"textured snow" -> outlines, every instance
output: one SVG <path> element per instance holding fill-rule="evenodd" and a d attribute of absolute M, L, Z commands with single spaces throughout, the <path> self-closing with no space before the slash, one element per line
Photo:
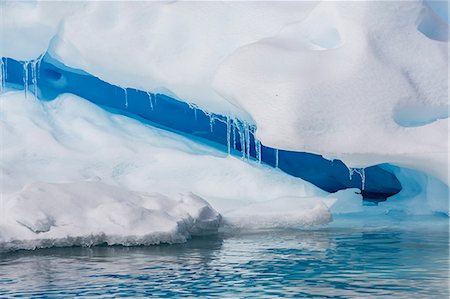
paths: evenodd
<path fill-rule="evenodd" d="M 441 25 L 441 21 L 420 2 L 385 2 L 371 1 L 366 2 L 321 2 L 304 21 L 287 26 L 277 34 L 238 49 L 218 69 L 215 79 L 215 85 L 222 95 L 249 113 L 255 121 L 258 129 L 257 136 L 264 144 L 285 149 L 318 153 L 330 158 L 342 159 L 348 166 L 361 167 L 386 162 L 421 170 L 446 182 L 448 167 L 448 84 L 447 79 L 448 43 L 431 39 L 417 29 L 425 17 Z"/>
<path fill-rule="evenodd" d="M 166 197 L 160 194 L 145 194 L 133 192 L 99 182 L 83 182 L 56 184 L 36 182 L 28 185 L 18 192 L 3 197 L 2 220 L 0 224 L 0 249 L 33 249 L 37 247 L 82 245 L 87 246 L 105 243 L 112 245 L 117 244 L 128 245 L 148 245 L 163 243 L 183 242 L 192 235 L 215 232 L 219 226 L 221 217 L 208 203 L 199 197 L 192 194 L 181 194 L 173 198 Z"/>
<path fill-rule="evenodd" d="M 89 3 L 24 3 L 19 6 L 12 3 L 3 6 L 3 14 L 9 17 L 5 19 L 6 26 L 2 31 L 6 32 L 4 49 L 0 49 L 0 55 L 23 60 L 31 60 L 36 58 L 47 49 L 56 58 L 68 66 L 86 71 L 108 82 L 124 87 L 164 93 L 195 104 L 206 110 L 224 115 L 231 114 L 252 120 L 244 111 L 237 109 L 214 91 L 211 84 L 216 68 L 231 53 L 242 46 L 278 32 L 285 24 L 304 18 L 316 4 L 315 2 L 286 2 L 282 4 L 241 2 L 158 2 L 154 1 L 112 2 L 93 1 Z M 23 26 L 25 17 L 30 26 Z M 32 41 L 27 37 L 34 35 Z M 10 44 L 10 39 L 16 42 Z"/>
<path fill-rule="evenodd" d="M 161 242 L 182 242 L 194 234 L 216 232 L 222 216 L 226 225 L 238 227 L 266 227 L 305 226 L 328 223 L 332 218 L 329 209 L 341 195 L 328 194 L 309 183 L 264 165 L 228 156 L 222 152 L 179 135 L 159 129 L 124 116 L 110 113 L 77 96 L 66 94 L 51 102 L 41 102 L 31 97 L 25 98 L 23 92 L 11 91 L 0 96 L 1 134 L 0 147 L 1 193 L 0 242 L 3 248 L 27 248 L 68 245 L 72 244 L 85 245 L 102 243 L 131 245 L 136 244 L 155 244 Z M 345 195 L 361 203 L 361 196 L 348 189 Z M 253 219 L 251 224 L 247 218 Z"/>
<path fill-rule="evenodd" d="M 64 18 L 83 6 L 81 3 L 62 1 L 8 1 L 0 1 L 1 30 L 0 39 L 0 57 L 10 57 L 19 60 L 27 61 L 35 59 L 47 51 L 50 43 L 60 29 Z"/>

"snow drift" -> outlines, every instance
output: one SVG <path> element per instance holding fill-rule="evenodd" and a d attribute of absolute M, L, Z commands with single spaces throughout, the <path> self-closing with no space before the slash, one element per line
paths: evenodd
<path fill-rule="evenodd" d="M 19 192 L 3 197 L 2 221 L 0 223 L 0 249 L 33 249 L 39 247 L 64 246 L 82 245 L 87 246 L 105 243 L 112 245 L 118 244 L 125 245 L 154 245 L 152 244 L 183 242 L 192 235 L 217 232 L 220 222 L 220 215 L 214 210 L 201 198 L 192 194 L 181 194 L 175 198 L 171 198 L 158 194 L 141 194 L 98 182 L 81 182 L 60 184 L 42 183 L 37 182 L 26 186 Z"/>
<path fill-rule="evenodd" d="M 178 135 L 142 123 L 127 117 L 110 113 L 83 99 L 69 94 L 63 95 L 51 102 L 41 102 L 31 97 L 25 98 L 24 92 L 10 91 L 0 97 L 1 132 L 0 149 L 1 190 L 0 247 L 9 249 L 72 245 L 116 244 L 131 245 L 182 242 L 192 235 L 216 232 L 223 216 L 225 225 L 236 227 L 265 227 L 306 226 L 328 223 L 332 219 L 329 209 L 344 196 L 361 203 L 361 196 L 349 189 L 332 195 L 300 179 L 292 177 L 278 170 L 253 162 L 244 162 L 220 151 Z M 277 202 L 288 202 L 292 203 L 277 206 Z"/>

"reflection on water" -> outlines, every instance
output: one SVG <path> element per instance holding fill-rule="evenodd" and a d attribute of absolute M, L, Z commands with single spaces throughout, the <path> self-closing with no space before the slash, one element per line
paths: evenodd
<path fill-rule="evenodd" d="M 334 298 L 391 296 L 398 298 L 448 298 L 448 221 L 441 221 L 440 225 L 424 225 L 416 227 L 374 226 L 355 228 L 335 226 L 309 230 L 287 230 L 250 232 L 225 232 L 217 236 L 194 238 L 185 244 L 127 248 L 123 247 L 62 248 L 4 253 L 0 255 L 0 297 L 11 297 L 15 296 L 34 297 L 44 296 L 59 297 L 89 296 L 94 297 L 168 297 L 175 298 L 204 296 L 222 298 L 311 297 L 316 298 Z"/>

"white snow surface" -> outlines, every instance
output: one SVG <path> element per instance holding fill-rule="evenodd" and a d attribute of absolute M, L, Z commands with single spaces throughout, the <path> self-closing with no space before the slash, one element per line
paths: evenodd
<path fill-rule="evenodd" d="M 232 2 L 153 2 L 149 1 L 123 2 L 21 2 L 3 1 L 1 5 L 3 16 L 0 55 L 24 60 L 35 59 L 47 49 L 51 55 L 70 67 L 81 69 L 115 85 L 169 94 L 212 112 L 239 117 L 257 125 L 257 135 L 263 144 L 277 148 L 318 153 L 330 158 L 340 158 L 349 166 L 361 167 L 387 162 L 419 170 L 436 177 L 444 182 L 448 182 L 448 23 L 430 8 L 437 9 L 432 1 L 356 1 Z"/>
<path fill-rule="evenodd" d="M 448 42 L 430 39 L 421 25 L 425 19 L 430 19 L 438 26 L 444 26 L 438 17 L 422 3 L 416 2 L 369 1 L 365 2 L 321 2 L 304 20 L 285 27 L 277 34 L 240 48 L 236 51 L 219 67 L 215 77 L 215 87 L 223 96 L 251 114 L 257 125 L 257 137 L 266 145 L 287 149 L 318 153 L 330 158 L 342 159 L 348 166 L 361 167 L 382 163 L 390 163 L 423 171 L 447 183 L 448 167 Z"/>
<path fill-rule="evenodd" d="M 71 245 L 92 245 L 102 243 L 131 245 L 182 242 L 192 235 L 216 232 L 220 224 L 241 228 L 298 227 L 329 223 L 332 219 L 330 209 L 342 196 L 361 202 L 361 196 L 350 190 L 329 194 L 302 180 L 288 175 L 279 170 L 253 162 L 247 162 L 235 157 L 229 157 L 221 151 L 179 135 L 153 127 L 127 117 L 110 113 L 83 99 L 70 94 L 62 95 L 52 102 L 40 102 L 30 95 L 26 98 L 23 92 L 10 91 L 0 96 L 0 174 L 0 247 L 4 249 L 29 248 Z"/>
<path fill-rule="evenodd" d="M 26 185 L 23 189 L 18 192 L 7 195 L 3 198 L 2 217 L 0 224 L 0 249 L 33 249 L 37 247 L 82 245 L 87 246 L 102 243 L 128 245 L 150 245 L 162 243 L 169 243 L 183 242 L 193 234 L 199 234 L 217 231 L 221 219 L 220 214 L 201 198 L 192 194 L 182 194 L 171 198 L 158 194 L 147 194 L 132 192 L 125 189 L 93 181 L 80 181 L 78 182 L 57 184 L 37 182 Z"/>

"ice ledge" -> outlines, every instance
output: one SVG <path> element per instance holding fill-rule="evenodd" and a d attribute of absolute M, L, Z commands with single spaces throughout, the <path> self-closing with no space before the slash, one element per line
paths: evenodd
<path fill-rule="evenodd" d="M 168 197 L 158 193 L 150 194 L 134 192 L 100 182 L 80 181 L 60 184 L 37 182 L 27 185 L 20 191 L 4 196 L 2 214 L 0 225 L 0 250 L 23 249 L 33 249 L 42 247 L 65 246 L 79 245 L 88 246 L 105 243 L 109 245 L 152 245 L 162 243 L 177 243 L 184 242 L 193 235 L 212 233 L 216 233 L 221 221 L 221 215 L 216 211 L 202 198 L 193 194 L 179 194 L 178 196 Z"/>

